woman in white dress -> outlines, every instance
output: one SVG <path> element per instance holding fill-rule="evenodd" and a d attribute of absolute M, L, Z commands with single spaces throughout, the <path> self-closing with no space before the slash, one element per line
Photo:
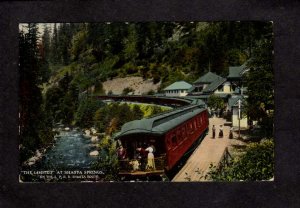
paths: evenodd
<path fill-rule="evenodd" d="M 153 149 L 150 145 L 149 147 L 144 150 L 148 152 L 147 160 L 148 158 L 147 163 L 146 169 L 150 170 L 149 169 L 155 170 L 155 163 L 154 158 Z"/>

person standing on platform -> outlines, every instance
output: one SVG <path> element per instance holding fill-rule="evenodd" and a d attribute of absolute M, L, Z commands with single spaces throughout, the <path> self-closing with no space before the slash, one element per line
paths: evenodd
<path fill-rule="evenodd" d="M 147 159 L 147 164 L 146 169 L 149 170 L 155 170 L 155 162 L 154 158 L 153 149 L 150 145 L 149 147 L 144 150 L 148 152 L 147 158 L 148 160 Z"/>
<path fill-rule="evenodd" d="M 215 136 L 216 129 L 214 124 L 212 127 L 212 137 L 214 140 Z"/>
<path fill-rule="evenodd" d="M 144 147 L 139 147 L 135 150 L 137 151 L 139 156 L 138 157 L 140 163 L 140 167 L 142 171 L 145 171 L 146 166 L 147 162 L 146 160 L 147 158 L 148 153 L 147 152 Z"/>
<path fill-rule="evenodd" d="M 224 126 L 220 125 L 219 132 L 219 138 L 223 138 L 223 127 Z"/>
<path fill-rule="evenodd" d="M 117 152 L 118 157 L 121 161 L 122 160 L 126 159 L 127 155 L 126 153 L 126 149 L 122 147 L 124 146 L 121 145 L 118 149 Z"/>

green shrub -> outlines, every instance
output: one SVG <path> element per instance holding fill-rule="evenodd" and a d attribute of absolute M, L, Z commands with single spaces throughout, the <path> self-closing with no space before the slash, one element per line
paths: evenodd
<path fill-rule="evenodd" d="M 263 140 L 259 143 L 252 143 L 246 148 L 245 153 L 241 156 L 232 160 L 229 165 L 222 170 L 219 170 L 215 167 L 211 167 L 211 169 L 207 176 L 215 181 L 249 181 L 264 180 L 268 180 L 274 177 L 274 144 L 273 140 Z"/>
<path fill-rule="evenodd" d="M 94 117 L 97 110 L 104 105 L 104 103 L 96 99 L 92 98 L 83 98 L 80 102 L 79 106 L 76 113 L 75 118 L 76 124 L 80 127 L 89 127 L 93 126 L 94 122 Z"/>

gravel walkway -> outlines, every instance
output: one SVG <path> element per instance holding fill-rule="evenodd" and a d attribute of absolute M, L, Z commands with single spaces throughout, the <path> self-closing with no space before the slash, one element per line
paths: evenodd
<path fill-rule="evenodd" d="M 234 139 L 228 139 L 229 135 L 229 131 L 230 127 L 228 126 L 224 126 L 225 120 L 221 118 L 214 117 L 209 119 L 209 130 L 208 134 L 201 143 L 195 150 L 187 161 L 183 167 L 173 179 L 172 181 L 176 182 L 199 181 L 205 181 L 207 180 L 203 177 L 208 173 L 210 164 L 218 165 L 226 148 L 238 141 Z M 223 138 L 218 138 L 219 130 L 220 125 L 223 125 L 223 130 L 224 134 Z M 216 125 L 216 137 L 214 140 L 212 137 L 212 125 Z"/>

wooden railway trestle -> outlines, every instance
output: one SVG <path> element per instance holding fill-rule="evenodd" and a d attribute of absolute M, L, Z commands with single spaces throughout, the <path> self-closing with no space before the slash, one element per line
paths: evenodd
<path fill-rule="evenodd" d="M 110 95 L 103 95 L 99 96 L 94 96 L 97 98 L 101 100 L 110 100 L 122 102 L 123 101 L 136 102 L 154 104 L 164 105 L 173 106 L 185 106 L 190 105 L 193 101 L 193 99 L 179 98 L 168 97 L 148 96 L 136 96 Z"/>

